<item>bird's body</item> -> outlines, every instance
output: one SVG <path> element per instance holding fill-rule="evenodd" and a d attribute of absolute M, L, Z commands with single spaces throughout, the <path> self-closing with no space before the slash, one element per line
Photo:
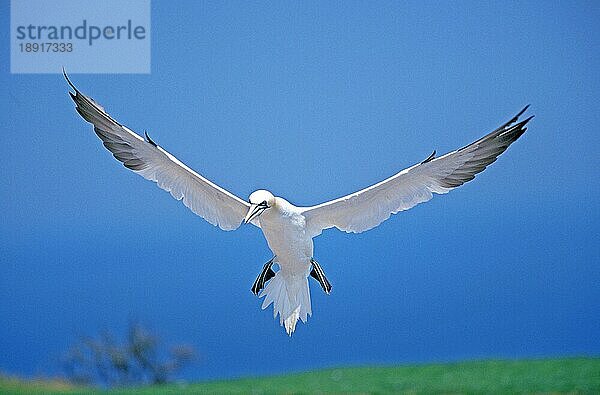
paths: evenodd
<path fill-rule="evenodd" d="M 313 256 L 313 242 L 306 228 L 306 220 L 302 213 L 301 209 L 291 204 L 281 197 L 275 197 L 276 202 L 274 206 L 259 217 L 259 221 L 261 229 L 273 254 L 277 257 L 277 262 L 282 269 L 290 273 L 302 273 L 310 271 L 310 260 Z"/>
<path fill-rule="evenodd" d="M 308 285 L 308 279 L 311 269 L 311 260 L 313 256 L 313 241 L 306 227 L 306 221 L 301 208 L 297 207 L 280 197 L 274 197 L 270 209 L 265 211 L 258 219 L 263 234 L 274 256 L 274 263 L 277 263 L 280 269 L 270 281 L 260 295 L 265 297 L 262 308 L 266 308 L 272 301 L 274 305 L 274 316 L 280 315 L 281 322 L 289 333 L 293 332 L 297 319 L 305 321 L 311 313 L 310 295 Z M 271 194 L 267 191 L 260 191 L 266 194 Z"/>
<path fill-rule="evenodd" d="M 274 256 L 272 261 L 279 266 L 279 270 L 270 280 L 260 294 L 264 298 L 263 309 L 273 302 L 274 316 L 280 315 L 281 323 L 289 334 L 294 331 L 298 318 L 305 322 L 307 317 L 312 314 L 310 300 L 310 293 L 308 287 L 308 277 L 311 271 L 313 252 L 313 240 L 306 228 L 306 219 L 302 213 L 302 208 L 297 207 L 280 197 L 275 197 L 268 191 L 258 190 L 251 195 L 251 202 L 257 194 L 256 201 L 270 200 L 268 209 L 258 217 L 258 221 L 261 229 Z"/>
<path fill-rule="evenodd" d="M 314 276 L 326 293 L 330 292 L 331 286 L 318 262 L 314 260 L 313 239 L 325 229 L 334 227 L 349 233 L 359 233 L 375 227 L 392 215 L 431 199 L 434 194 L 443 194 L 473 179 L 477 173 L 481 172 L 526 131 L 525 126 L 532 117 L 517 122 L 527 107 L 506 123 L 473 143 L 439 157 L 434 153 L 425 160 L 365 189 L 331 201 L 309 207 L 297 207 L 265 190 L 254 191 L 246 202 L 196 173 L 158 145 L 146 134 L 144 139 L 108 115 L 103 108 L 76 88 L 65 74 L 67 81 L 76 92 L 71 94 L 80 116 L 94 125 L 94 130 L 108 150 L 129 169 L 149 180 L 153 181 L 201 217 L 224 230 L 235 230 L 243 222 L 252 224 L 260 228 L 274 256 L 265 266 L 252 287 L 253 292 L 264 298 L 263 309 L 273 304 L 275 317 L 279 314 L 281 323 L 290 335 L 294 331 L 298 320 L 305 322 L 312 313 L 308 279 Z M 276 273 L 271 267 L 274 263 L 280 268 Z"/>

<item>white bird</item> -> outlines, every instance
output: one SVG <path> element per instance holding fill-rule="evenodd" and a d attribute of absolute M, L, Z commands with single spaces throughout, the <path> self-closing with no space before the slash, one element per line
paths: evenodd
<path fill-rule="evenodd" d="M 224 230 L 235 230 L 243 223 L 252 223 L 261 229 L 274 256 L 263 268 L 252 287 L 252 292 L 264 298 L 262 309 L 274 304 L 274 318 L 279 314 L 281 324 L 289 335 L 293 333 L 299 319 L 306 323 L 308 315 L 312 316 L 308 277 L 314 277 L 328 295 L 332 288 L 321 267 L 313 257 L 313 238 L 321 234 L 322 230 L 335 227 L 349 233 L 358 233 L 374 228 L 394 214 L 431 199 L 434 194 L 443 194 L 471 180 L 490 164 L 527 130 L 525 126 L 532 117 L 517 122 L 528 106 L 503 125 L 475 142 L 439 157 L 435 157 L 435 151 L 425 160 L 367 188 L 340 198 L 311 207 L 298 207 L 266 190 L 252 192 L 247 202 L 198 174 L 158 145 L 145 132 L 145 139 L 115 120 L 99 105 L 76 88 L 63 70 L 64 76 L 75 93 L 69 92 L 76 105 L 76 109 L 83 118 L 94 125 L 94 130 L 107 149 L 128 168 L 147 179 L 155 182 L 199 216 Z M 276 272 L 272 269 L 275 263 L 280 269 Z"/>

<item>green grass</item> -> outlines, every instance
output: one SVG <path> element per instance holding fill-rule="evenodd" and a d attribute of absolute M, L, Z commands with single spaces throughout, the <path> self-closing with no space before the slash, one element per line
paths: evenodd
<path fill-rule="evenodd" d="M 60 394 L 81 393 L 82 388 L 76 387 L 62 380 L 56 379 L 44 379 L 24 380 L 14 377 L 2 375 L 0 373 L 0 394 Z"/>
<path fill-rule="evenodd" d="M 0 393 L 15 394 L 38 393 L 50 394 L 101 393 L 113 395 L 172 394 L 244 394 L 248 393 L 263 394 L 340 393 L 405 393 L 409 394 L 450 393 L 486 394 L 493 393 L 537 393 L 600 394 L 600 358 L 569 358 L 561 359 L 502 361 L 479 361 L 445 364 L 402 366 L 342 368 L 321 370 L 304 373 L 267 377 L 208 382 L 185 385 L 173 385 L 116 390 L 106 392 L 78 387 L 71 387 L 59 382 L 37 382 L 0 378 Z"/>

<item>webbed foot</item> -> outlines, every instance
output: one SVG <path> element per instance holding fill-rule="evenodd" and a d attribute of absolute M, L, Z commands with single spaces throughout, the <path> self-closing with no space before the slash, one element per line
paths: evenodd
<path fill-rule="evenodd" d="M 311 258 L 312 269 L 310 273 L 310 276 L 317 280 L 326 294 L 330 294 L 332 287 L 325 275 L 323 270 L 317 261 Z"/>
<path fill-rule="evenodd" d="M 275 276 L 275 272 L 271 269 L 274 262 L 275 256 L 265 264 L 261 272 L 253 284 L 251 290 L 255 295 L 258 295 L 260 291 L 264 288 L 265 283 Z"/>

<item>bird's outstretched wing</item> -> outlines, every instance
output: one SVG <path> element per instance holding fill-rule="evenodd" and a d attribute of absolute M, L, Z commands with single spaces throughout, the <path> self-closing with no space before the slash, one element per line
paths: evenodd
<path fill-rule="evenodd" d="M 355 193 L 311 207 L 306 207 L 303 212 L 311 235 L 316 236 L 324 229 L 335 227 L 346 232 L 360 233 L 375 227 L 395 213 L 409 209 L 420 203 L 430 200 L 434 193 L 443 194 L 473 179 L 477 173 L 481 172 L 526 131 L 526 125 L 531 117 L 517 123 L 520 116 L 527 110 L 528 106 L 509 121 L 484 137 L 464 147 L 437 158 L 435 152 L 422 162 L 404 170 L 385 180 Z"/>
<path fill-rule="evenodd" d="M 176 199 L 180 200 L 196 214 L 224 230 L 233 230 L 239 227 L 250 205 L 238 197 L 208 180 L 192 170 L 158 145 L 145 133 L 145 140 L 137 134 L 111 117 L 105 110 L 92 99 L 83 94 L 76 88 L 63 71 L 65 78 L 75 93 L 69 92 L 76 105 L 76 109 L 83 118 L 94 125 L 94 131 L 102 141 L 104 146 L 127 168 L 149 180 L 156 182 L 159 187 L 169 192 Z"/>

